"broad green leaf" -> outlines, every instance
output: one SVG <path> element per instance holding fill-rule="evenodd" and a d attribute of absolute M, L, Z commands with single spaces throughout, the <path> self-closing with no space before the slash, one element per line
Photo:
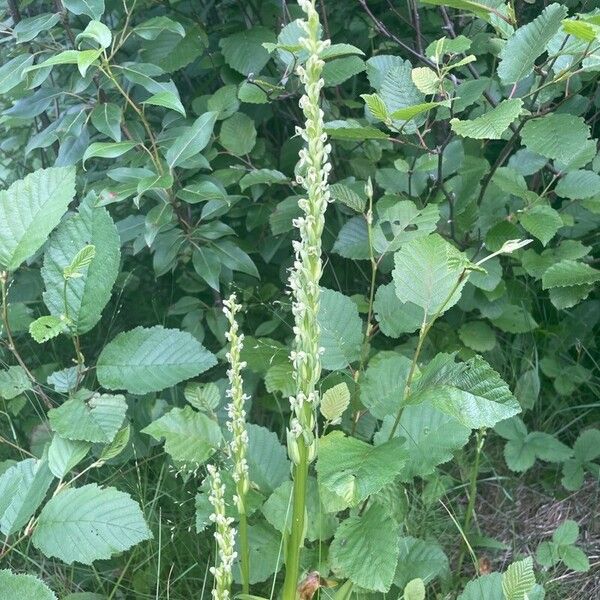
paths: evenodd
<path fill-rule="evenodd" d="M 484 114 L 472 120 L 460 120 L 455 118 L 450 121 L 453 131 L 463 137 L 478 139 L 501 139 L 502 135 L 520 114 L 523 104 L 521 99 L 517 98 L 503 101 L 493 108 Z"/>
<path fill-rule="evenodd" d="M 514 84 L 530 74 L 535 64 L 536 59 L 544 53 L 546 46 L 558 31 L 568 12 L 567 7 L 560 4 L 555 3 L 548 6 L 532 21 L 516 30 L 508 40 L 500 53 L 500 61 L 498 67 L 498 74 L 503 84 Z"/>
<path fill-rule="evenodd" d="M 60 479 L 64 478 L 67 473 L 82 460 L 85 458 L 92 444 L 87 442 L 67 440 L 56 434 L 52 439 L 48 452 L 48 465 L 50 470 L 54 476 Z"/>
<path fill-rule="evenodd" d="M 335 183 L 330 186 L 331 197 L 335 200 L 347 206 L 356 212 L 360 213 L 364 212 L 366 205 L 366 198 L 364 194 L 360 195 L 352 188 L 346 185 L 339 183 Z"/>
<path fill-rule="evenodd" d="M 531 151 L 551 159 L 559 160 L 568 164 L 587 145 L 590 134 L 590 130 L 583 118 L 565 113 L 551 113 L 544 117 L 527 121 L 521 132 L 521 138 L 524 145 Z"/>
<path fill-rule="evenodd" d="M 505 600 L 502 588 L 502 573 L 492 573 L 477 578 L 469 582 L 466 586 L 462 594 L 459 595 L 457 600 Z"/>
<path fill-rule="evenodd" d="M 103 14 L 105 9 L 104 0 L 63 0 L 64 7 L 70 12 L 76 15 L 80 15 L 84 14 L 95 20 L 99 20 Z"/>
<path fill-rule="evenodd" d="M 110 29 L 104 24 L 96 20 L 92 20 L 87 25 L 83 32 L 78 35 L 75 40 L 76 44 L 81 47 L 80 40 L 92 40 L 98 44 L 102 48 L 108 48 L 112 41 L 112 34 Z"/>
<path fill-rule="evenodd" d="M 233 115 L 224 121 L 221 127 L 219 138 L 220 142 L 226 150 L 237 156 L 241 156 L 251 152 L 256 142 L 257 133 L 253 120 L 243 113 L 238 112 Z"/>
<path fill-rule="evenodd" d="M 360 395 L 361 403 L 367 408 L 372 415 L 378 419 L 383 419 L 387 416 L 397 414 L 403 401 L 403 396 L 407 379 L 411 364 L 411 360 L 400 354 L 386 352 L 376 356 L 371 361 L 364 375 L 364 380 L 361 376 Z"/>
<path fill-rule="evenodd" d="M 353 55 L 329 61 L 325 63 L 322 73 L 322 77 L 325 83 L 325 87 L 334 87 L 340 85 L 349 79 L 365 70 L 365 63 L 360 57 Z"/>
<path fill-rule="evenodd" d="M 210 247 L 202 246 L 198 246 L 194 251 L 192 257 L 193 266 L 197 274 L 203 279 L 215 290 L 219 291 L 219 277 L 221 270 L 221 262 L 218 256 Z"/>
<path fill-rule="evenodd" d="M 126 447 L 129 441 L 131 433 L 131 428 L 128 424 L 127 426 L 118 431 L 111 443 L 107 445 L 105 445 L 100 454 L 99 459 L 101 461 L 108 461 L 119 455 Z"/>
<path fill-rule="evenodd" d="M 180 165 L 200 152 L 206 147 L 211 137 L 218 113 L 212 112 L 207 112 L 202 115 L 189 127 L 185 131 L 166 152 L 166 159 L 168 164 L 171 169 Z"/>
<path fill-rule="evenodd" d="M 334 574 L 339 577 L 348 578 L 362 588 L 372 591 L 388 592 L 392 585 L 399 553 L 398 538 L 400 531 L 399 525 L 389 516 L 381 505 L 373 504 L 361 515 L 348 517 L 338 528 L 329 550 L 329 563 Z"/>
<path fill-rule="evenodd" d="M 239 182 L 240 188 L 242 192 L 254 185 L 265 184 L 269 185 L 274 184 L 284 184 L 289 182 L 289 178 L 284 174 L 279 171 L 272 169 L 258 169 L 244 175 Z"/>
<path fill-rule="evenodd" d="M 401 449 L 404 440 L 397 438 L 375 447 L 355 438 L 347 437 L 340 431 L 333 431 L 320 439 L 317 463 L 318 480 L 324 502 L 330 511 L 335 511 L 356 506 L 371 495 L 376 493 L 389 483 L 391 483 L 406 465 L 406 452 Z M 327 494 L 329 498 L 325 498 L 322 494 Z"/>
<path fill-rule="evenodd" d="M 0 68 L 0 94 L 5 94 L 19 84 L 23 78 L 24 72 L 33 62 L 33 56 L 29 54 L 21 54 L 5 62 Z"/>
<path fill-rule="evenodd" d="M 379 95 L 375 93 L 376 94 L 362 94 L 361 97 L 365 102 L 365 104 L 368 108 L 372 116 L 379 121 L 386 122 L 390 117 L 389 112 L 383 100 Z"/>
<path fill-rule="evenodd" d="M 269 494 L 285 481 L 289 479 L 290 473 L 290 466 L 285 449 L 279 441 L 276 434 L 261 426 L 254 424 L 247 424 L 247 431 L 249 440 L 247 458 L 250 480 L 262 493 Z"/>
<path fill-rule="evenodd" d="M 0 371 L 0 398 L 10 400 L 31 389 L 32 385 L 30 380 L 25 370 L 20 366 L 11 366 Z"/>
<path fill-rule="evenodd" d="M 79 278 L 83 276 L 83 272 L 92 262 L 96 255 L 96 246 L 89 244 L 85 246 L 75 255 L 70 264 L 63 268 L 63 278 L 66 280 Z"/>
<path fill-rule="evenodd" d="M 177 464 L 191 466 L 190 470 L 203 463 L 210 458 L 222 443 L 222 435 L 218 423 L 203 413 L 194 411 L 189 405 L 183 408 L 174 408 L 164 415 L 143 429 L 142 432 L 152 436 L 157 440 L 165 439 L 165 450 Z"/>
<path fill-rule="evenodd" d="M 590 198 L 600 194 L 600 175 L 590 170 L 575 170 L 567 173 L 560 179 L 558 184 L 555 189 L 556 195 L 574 200 Z"/>
<path fill-rule="evenodd" d="M 466 427 L 474 429 L 484 427 L 489 427 L 520 412 L 520 406 L 499 374 L 491 368 L 489 364 L 478 355 L 466 362 L 454 363 L 454 355 L 439 354 L 427 365 L 407 401 L 412 404 L 427 402 L 443 412 L 453 417 Z"/>
<path fill-rule="evenodd" d="M 44 302 L 53 316 L 67 315 L 72 322 L 75 330 L 79 335 L 90 331 L 99 321 L 103 311 L 111 296 L 112 289 L 119 271 L 120 257 L 120 242 L 117 229 L 108 211 L 104 208 L 93 208 L 89 203 L 82 203 L 78 214 L 71 215 L 63 221 L 51 236 L 44 255 L 44 262 L 41 272 L 45 285 Z M 95 255 L 80 277 L 68 278 L 65 291 L 64 269 L 69 267 L 81 251 L 91 245 L 95 248 Z M 67 305 L 65 307 L 65 293 Z"/>
<path fill-rule="evenodd" d="M 121 107 L 113 103 L 102 103 L 96 105 L 90 116 L 91 122 L 97 130 L 111 138 L 116 142 L 121 142 L 121 130 L 122 112 Z"/>
<path fill-rule="evenodd" d="M 370 258 L 368 231 L 367 225 L 364 215 L 351 217 L 341 228 L 332 250 L 334 252 L 345 258 L 356 260 L 366 260 Z"/>
<path fill-rule="evenodd" d="M 384 76 L 380 87 L 378 91 L 388 110 L 392 114 L 400 110 L 424 103 L 425 97 L 423 93 L 417 88 L 412 79 L 412 66 L 409 60 L 397 63 L 387 70 Z M 416 118 L 412 116 L 410 120 L 396 119 L 393 126 L 398 129 L 402 129 L 408 133 L 412 133 L 416 130 L 416 126 L 420 124 L 424 121 L 424 117 Z"/>
<path fill-rule="evenodd" d="M 41 344 L 56 337 L 62 333 L 67 331 L 67 327 L 69 323 L 65 317 L 51 316 L 43 316 L 30 323 L 29 328 L 29 333 L 36 342 Z"/>
<path fill-rule="evenodd" d="M 430 319 L 438 313 L 443 313 L 454 305 L 459 299 L 466 280 L 461 262 L 463 255 L 454 247 L 437 234 L 411 240 L 405 244 L 394 256 L 395 267 L 393 273 L 396 295 L 403 302 L 410 302 L 422 308 L 425 312 L 425 318 Z M 415 277 L 415 273 L 419 273 L 419 277 Z"/>
<path fill-rule="evenodd" d="M 563 225 L 563 221 L 559 213 L 554 209 L 548 205 L 537 205 L 519 215 L 519 221 L 525 230 L 537 238 L 545 245 L 555 236 L 557 232 Z"/>
<path fill-rule="evenodd" d="M 419 578 L 410 581 L 405 585 L 404 591 L 403 600 L 425 600 L 425 593 L 426 595 L 425 586 L 423 580 Z"/>
<path fill-rule="evenodd" d="M 142 104 L 146 104 L 164 107 L 177 112 L 185 117 L 186 113 L 178 95 L 169 90 L 165 90 L 154 94 L 142 102 Z"/>
<path fill-rule="evenodd" d="M 7 569 L 0 571 L 0 589 L 4 598 L 12 600 L 57 600 L 56 596 L 52 591 L 43 581 L 32 575 L 26 574 L 16 574 Z"/>
<path fill-rule="evenodd" d="M 244 251 L 236 244 L 230 240 L 226 239 L 222 239 L 214 242 L 211 248 L 225 266 L 235 271 L 240 271 L 258 279 L 261 277 L 256 266 L 248 254 Z"/>
<path fill-rule="evenodd" d="M 441 81 L 437 73 L 432 69 L 428 67 L 419 67 L 412 69 L 411 76 L 413 82 L 422 93 L 428 95 L 436 94 L 439 88 Z M 397 116 L 398 111 L 394 111 L 394 115 Z"/>
<path fill-rule="evenodd" d="M 491 319 L 494 326 L 506 332 L 513 333 L 526 333 L 537 328 L 538 324 L 526 308 L 522 306 L 512 305 L 507 305 L 502 308 L 501 314 L 497 317 Z"/>
<path fill-rule="evenodd" d="M 60 14 L 56 13 L 44 13 L 31 17 L 25 18 L 14 25 L 13 34 L 19 44 L 33 40 L 40 32 L 49 30 L 60 21 Z"/>
<path fill-rule="evenodd" d="M 73 168 L 50 168 L 36 171 L 11 185 L 7 190 L 0 191 L 0 268 L 13 271 L 39 250 L 66 210 L 75 193 L 75 172 Z"/>
<path fill-rule="evenodd" d="M 433 472 L 436 466 L 447 462 L 453 458 L 453 453 L 460 449 L 468 442 L 471 430 L 463 425 L 455 418 L 437 409 L 428 402 L 422 404 L 405 406 L 395 435 L 405 438 L 403 448 L 407 455 L 407 462 L 400 474 L 401 480 L 410 482 L 415 477 L 425 477 Z M 394 416 L 387 416 L 381 430 L 375 437 L 376 444 L 380 439 L 388 440 L 394 420 Z"/>
<path fill-rule="evenodd" d="M 193 382 L 186 385 L 184 392 L 184 396 L 187 402 L 199 411 L 210 412 L 216 410 L 221 402 L 221 394 L 218 387 L 215 383 L 211 382 L 204 384 Z"/>
<path fill-rule="evenodd" d="M 281 567 L 281 535 L 268 524 L 263 521 L 260 521 L 255 524 L 249 525 L 248 530 L 250 557 L 250 575 L 249 582 L 251 585 L 265 581 L 275 574 L 278 566 Z M 237 584 L 241 583 L 239 561 L 233 569 L 234 580 Z"/>
<path fill-rule="evenodd" d="M 83 166 L 85 166 L 85 162 L 91 158 L 95 157 L 100 158 L 116 158 L 121 156 L 138 145 L 138 142 L 126 141 L 121 142 L 96 142 L 91 144 L 86 150 L 83 156 L 82 161 Z"/>
<path fill-rule="evenodd" d="M 474 0 L 422 0 L 423 4 L 442 5 L 461 10 L 464 10 L 473 14 L 476 16 L 485 20 L 489 20 L 491 15 L 498 13 L 493 7 L 488 5 L 483 1 L 479 2 Z"/>
<path fill-rule="evenodd" d="M 294 395 L 296 391 L 296 385 L 293 378 L 293 371 L 291 363 L 290 361 L 283 363 L 274 365 L 270 367 L 265 375 L 264 381 L 266 389 L 270 393 L 279 392 L 285 398 Z"/>
<path fill-rule="evenodd" d="M 327 421 L 334 423 L 340 421 L 343 414 L 347 408 L 350 402 L 350 392 L 346 383 L 342 382 L 326 390 L 321 399 L 319 407 L 321 413 Z"/>
<path fill-rule="evenodd" d="M 594 284 L 600 280 L 600 271 L 595 269 L 584 263 L 571 260 L 562 260 L 548 268 L 544 273 L 542 277 L 542 285 L 543 289 L 549 289 L 559 287 L 576 286 L 590 284 Z"/>
<path fill-rule="evenodd" d="M 558 551 L 561 559 L 568 568 L 577 572 L 587 572 L 590 568 L 590 563 L 588 558 L 584 552 L 580 548 L 573 546 L 565 546 L 558 549 Z"/>
<path fill-rule="evenodd" d="M 165 16 L 157 16 L 149 19 L 138 25 L 133 29 L 134 33 L 146 40 L 154 40 L 164 31 L 169 31 L 183 37 L 185 36 L 185 30 L 182 24 L 171 19 Z"/>
<path fill-rule="evenodd" d="M 527 596 L 531 591 L 535 584 L 535 577 L 533 571 L 533 560 L 529 557 L 524 560 L 513 562 L 502 576 L 502 589 L 504 593 L 505 600 L 526 600 Z"/>
<path fill-rule="evenodd" d="M 575 521 L 568 519 L 559 525 L 559 526 L 554 532 L 552 538 L 554 543 L 558 545 L 569 545 L 574 544 L 579 536 L 579 526 Z"/>
<path fill-rule="evenodd" d="M 107 389 L 124 389 L 133 394 L 143 394 L 164 389 L 198 375 L 216 364 L 216 358 L 197 341 L 191 334 L 175 329 L 166 329 L 160 326 L 149 328 L 138 327 L 127 332 L 120 333 L 104 347 L 97 361 L 97 377 L 100 384 Z"/>
<path fill-rule="evenodd" d="M 443 102 L 424 102 L 416 105 L 398 109 L 391 113 L 391 119 L 397 120 L 408 121 L 438 106 L 443 105 Z"/>
<path fill-rule="evenodd" d="M 397 338 L 401 337 L 404 333 L 413 333 L 422 325 L 424 313 L 422 308 L 409 302 L 404 303 L 399 300 L 396 294 L 394 282 L 379 286 L 376 293 L 373 307 L 381 332 L 388 337 Z"/>
<path fill-rule="evenodd" d="M 48 463 L 46 457 L 40 460 L 31 458 L 19 462 L 4 472 L 1 479 L 21 476 L 17 489 L 11 497 L 11 501 L 0 518 L 0 531 L 7 536 L 13 534 L 26 525 L 44 499 L 53 480 L 53 476 L 48 467 Z"/>
<path fill-rule="evenodd" d="M 15 495 L 18 491 L 23 477 L 21 471 L 13 466 L 6 469 L 0 476 L 0 519 L 11 503 Z"/>
<path fill-rule="evenodd" d="M 470 321 L 462 325 L 458 332 L 461 341 L 468 347 L 478 352 L 486 352 L 491 350 L 495 347 L 497 342 L 495 333 L 491 327 L 484 321 Z"/>
<path fill-rule="evenodd" d="M 48 557 L 55 557 L 68 564 L 79 562 L 88 565 L 97 560 L 108 559 L 115 553 L 124 551 L 143 541 L 152 539 L 152 535 L 145 521 L 139 506 L 129 495 L 114 488 L 101 488 L 95 484 L 90 484 L 77 488 L 66 489 L 48 501 L 41 512 L 32 540 L 35 547 Z"/>
<path fill-rule="evenodd" d="M 354 120 L 337 120 L 325 123 L 325 130 L 328 136 L 332 139 L 352 141 L 360 141 L 372 139 L 387 139 L 389 135 L 375 127 L 362 125 L 358 122 Z"/>
<path fill-rule="evenodd" d="M 417 577 L 428 583 L 438 576 L 445 575 L 448 571 L 448 560 L 442 548 L 435 542 L 426 541 L 407 536 L 399 538 L 399 557 L 396 572 L 394 579 L 394 583 L 401 588 L 405 586 L 409 581 Z"/>
<path fill-rule="evenodd" d="M 319 345 L 325 349 L 321 358 L 323 368 L 330 370 L 339 370 L 343 369 L 360 358 L 362 335 L 362 323 L 355 303 L 349 298 L 338 292 L 322 288 L 321 292 L 318 321 L 321 332 Z"/>
<path fill-rule="evenodd" d="M 263 43 L 275 43 L 276 39 L 275 35 L 271 30 L 261 26 L 255 26 L 255 27 L 241 31 L 220 39 L 219 44 L 225 60 L 229 66 L 243 75 L 247 76 L 252 75 L 258 75 L 270 58 L 268 51 L 263 47 Z"/>
<path fill-rule="evenodd" d="M 90 400 L 86 402 L 78 398 L 69 399 L 59 407 L 49 411 L 48 416 L 52 429 L 65 439 L 76 441 L 84 441 L 100 443 L 110 443 L 121 427 L 127 410 L 127 404 L 123 395 L 116 395 L 102 394 L 93 396 Z"/>

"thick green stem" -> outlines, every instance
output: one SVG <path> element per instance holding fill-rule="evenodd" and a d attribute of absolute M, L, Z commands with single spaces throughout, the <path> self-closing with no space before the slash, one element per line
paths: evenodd
<path fill-rule="evenodd" d="M 250 567 L 249 561 L 250 555 L 248 533 L 247 514 L 246 516 L 245 507 L 241 510 L 239 510 L 239 522 L 238 527 L 240 555 L 240 569 L 242 581 L 242 592 L 245 594 L 249 594 Z M 237 493 L 240 494 L 240 490 L 238 485 Z"/>

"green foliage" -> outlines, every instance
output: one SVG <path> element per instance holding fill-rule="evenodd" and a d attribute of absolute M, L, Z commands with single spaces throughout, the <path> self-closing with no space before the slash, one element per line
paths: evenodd
<path fill-rule="evenodd" d="M 26 574 L 17 574 L 13 573 L 9 570 L 0 570 L 0 588 L 6 597 L 16 600 L 29 600 L 34 597 L 37 600 L 56 600 L 56 596 L 41 580 L 34 576 Z"/>

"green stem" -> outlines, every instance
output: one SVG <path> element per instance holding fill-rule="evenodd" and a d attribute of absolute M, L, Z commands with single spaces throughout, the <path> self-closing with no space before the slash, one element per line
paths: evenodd
<path fill-rule="evenodd" d="M 306 490 L 307 486 L 309 462 L 307 449 L 302 435 L 297 441 L 300 458 L 299 464 L 293 468 L 293 498 L 291 531 L 287 547 L 286 570 L 282 600 L 296 600 L 299 575 L 299 569 L 300 555 L 304 540 Z"/>
<path fill-rule="evenodd" d="M 240 553 L 240 567 L 242 582 L 242 592 L 249 595 L 250 564 L 250 555 L 248 533 L 248 527 L 245 503 L 245 499 L 240 494 L 244 492 L 239 485 L 236 493 L 241 499 L 241 510 L 238 510 L 239 516 L 239 524 L 238 528 Z"/>

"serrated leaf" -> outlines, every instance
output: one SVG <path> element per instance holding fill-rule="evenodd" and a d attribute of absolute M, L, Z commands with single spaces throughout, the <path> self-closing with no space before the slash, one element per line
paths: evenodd
<path fill-rule="evenodd" d="M 333 423 L 339 422 L 350 402 L 350 392 L 346 383 L 342 382 L 328 389 L 322 396 L 319 409 L 324 418 Z"/>
<path fill-rule="evenodd" d="M 349 579 L 362 588 L 372 591 L 387 592 L 392 584 L 399 553 L 398 545 L 399 527 L 394 520 L 389 517 L 381 505 L 373 504 L 361 515 L 349 517 L 338 527 L 329 551 L 329 562 L 335 575 Z"/>
<path fill-rule="evenodd" d="M 36 253 L 46 240 L 66 210 L 75 193 L 75 172 L 72 167 L 50 168 L 36 171 L 11 185 L 7 190 L 0 191 L 0 267 L 9 271 L 13 271 L 20 266 L 22 262 Z"/>
<path fill-rule="evenodd" d="M 70 279 L 82 277 L 83 275 L 82 271 L 90 265 L 96 255 L 96 246 L 89 244 L 85 246 L 75 255 L 70 264 L 63 268 L 63 278 L 67 280 Z"/>
<path fill-rule="evenodd" d="M 368 231 L 366 220 L 361 214 L 350 219 L 342 226 L 339 232 L 332 251 L 346 258 L 357 260 L 366 260 L 370 258 Z"/>
<path fill-rule="evenodd" d="M 276 434 L 263 427 L 254 424 L 248 423 L 246 427 L 249 439 L 247 457 L 250 480 L 262 493 L 269 494 L 290 477 L 290 466 L 285 448 L 281 444 Z"/>
<path fill-rule="evenodd" d="M 423 580 L 419 578 L 410 581 L 405 585 L 404 591 L 403 600 L 425 600 L 425 586 Z"/>
<path fill-rule="evenodd" d="M 258 75 L 270 58 L 268 51 L 263 47 L 263 43 L 275 43 L 276 39 L 275 35 L 271 30 L 261 26 L 256 26 L 220 39 L 219 44 L 226 62 L 229 66 L 245 76 L 254 75 Z"/>
<path fill-rule="evenodd" d="M 8 469 L 2 476 L 2 480 L 15 476 L 15 471 L 20 477 L 18 487 L 10 498 L 10 503 L 0 517 L 0 531 L 7 536 L 21 529 L 29 520 L 43 501 L 54 478 L 48 467 L 48 463 L 46 457 L 40 460 L 31 458 L 23 460 Z"/>
<path fill-rule="evenodd" d="M 486 352 L 492 350 L 496 344 L 496 336 L 492 328 L 484 321 L 473 321 L 462 324 L 458 332 L 459 336 L 462 342 L 468 347 L 478 352 Z"/>
<path fill-rule="evenodd" d="M 463 137 L 467 137 L 475 139 L 501 139 L 503 133 L 507 130 L 510 125 L 520 114 L 523 104 L 521 99 L 518 98 L 514 99 L 504 100 L 486 113 L 472 120 L 460 120 L 455 118 L 450 121 L 453 131 Z"/>
<path fill-rule="evenodd" d="M 185 30 L 182 24 L 171 19 L 165 16 L 159 16 L 151 18 L 136 26 L 133 30 L 135 34 L 146 40 L 154 40 L 164 31 L 168 31 L 176 34 L 182 37 L 185 37 Z"/>
<path fill-rule="evenodd" d="M 545 245 L 554 237 L 557 232 L 563 225 L 562 219 L 558 211 L 547 205 L 538 205 L 531 208 L 519 216 L 519 221 L 525 230 L 537 238 Z"/>
<path fill-rule="evenodd" d="M 337 120 L 325 123 L 325 130 L 327 134 L 331 139 L 355 141 L 359 141 L 371 139 L 385 139 L 389 137 L 386 133 L 374 127 L 361 125 L 359 122 L 352 120 Z"/>
<path fill-rule="evenodd" d="M 203 413 L 194 411 L 189 405 L 183 408 L 174 408 L 164 415 L 140 431 L 153 437 L 157 440 L 164 438 L 165 450 L 177 464 L 189 465 L 193 468 L 203 463 L 211 457 L 220 445 L 222 441 L 222 435 L 218 423 Z"/>
<path fill-rule="evenodd" d="M 87 442 L 66 440 L 58 435 L 54 435 L 48 451 L 48 467 L 55 477 L 61 479 L 86 456 L 92 444 Z"/>
<path fill-rule="evenodd" d="M 102 394 L 95 395 L 87 402 L 77 398 L 69 399 L 59 407 L 49 411 L 48 416 L 52 428 L 62 437 L 71 440 L 76 440 L 100 443 L 110 443 L 122 425 L 127 409 L 127 404 L 123 395 L 117 395 Z"/>
<path fill-rule="evenodd" d="M 544 53 L 546 46 L 557 32 L 568 12 L 567 7 L 555 3 L 546 7 L 537 17 L 527 24 L 517 29 L 507 41 L 500 53 L 500 61 L 498 67 L 498 74 L 503 84 L 513 84 L 521 80 L 532 72 L 536 59 Z"/>
<path fill-rule="evenodd" d="M 187 384 L 184 390 L 184 396 L 187 402 L 191 404 L 195 409 L 202 411 L 215 411 L 221 402 L 221 395 L 219 389 L 215 383 L 211 382 L 204 384 L 193 382 L 188 384 Z"/>
<path fill-rule="evenodd" d="M 365 70 L 365 63 L 359 56 L 353 55 L 336 59 L 326 62 L 323 68 L 322 75 L 326 87 L 333 87 L 341 84 L 349 79 Z"/>
<path fill-rule="evenodd" d="M 466 277 L 461 278 L 463 268 L 460 262 L 462 255 L 459 251 L 437 234 L 411 240 L 404 244 L 394 257 L 395 266 L 393 273 L 396 294 L 402 302 L 410 302 L 422 308 L 425 312 L 426 318 L 432 318 L 438 311 L 444 312 L 458 302 L 463 287 L 466 282 Z M 421 274 L 418 278 L 414 276 L 415 272 Z"/>
<path fill-rule="evenodd" d="M 579 200 L 593 197 L 600 194 L 600 175 L 590 170 L 575 170 L 567 173 L 560 180 L 555 189 L 556 195 L 574 200 Z"/>
<path fill-rule="evenodd" d="M 439 87 L 441 82 L 436 72 L 432 69 L 428 67 L 417 67 L 412 70 L 411 77 L 413 82 L 416 86 L 423 94 L 430 95 L 437 93 Z"/>
<path fill-rule="evenodd" d="M 56 337 L 67 330 L 68 321 L 64 318 L 53 316 L 43 316 L 30 323 L 29 328 L 29 332 L 33 339 L 38 343 L 44 343 Z"/>
<path fill-rule="evenodd" d="M 466 586 L 462 594 L 459 595 L 457 600 L 505 600 L 502 588 L 502 573 L 491 573 L 477 578 L 469 582 Z"/>
<path fill-rule="evenodd" d="M 55 557 L 68 564 L 75 562 L 90 564 L 97 560 L 110 558 L 114 553 L 124 551 L 141 542 L 153 538 L 138 504 L 127 494 L 110 487 L 104 489 L 95 484 L 89 484 L 81 487 L 64 490 L 47 502 L 40 514 L 32 539 L 34 546 L 48 557 Z"/>
<path fill-rule="evenodd" d="M 389 112 L 383 100 L 379 95 L 375 93 L 376 94 L 362 94 L 361 97 L 364 101 L 370 112 L 375 119 L 385 122 L 389 117 Z"/>
<path fill-rule="evenodd" d="M 559 549 L 559 554 L 561 559 L 568 568 L 577 572 L 587 572 L 590 568 L 590 563 L 588 558 L 584 552 L 580 548 L 573 546 L 565 546 L 560 548 Z"/>
<path fill-rule="evenodd" d="M 353 362 L 359 359 L 362 339 L 362 323 L 355 303 L 349 298 L 338 292 L 322 288 L 321 293 L 319 311 L 317 318 L 321 332 L 319 343 L 325 350 L 321 358 L 323 368 L 330 370 L 338 370 L 343 369 Z"/>
<path fill-rule="evenodd" d="M 237 156 L 242 156 L 251 152 L 256 142 L 256 138 L 257 134 L 254 122 L 251 118 L 243 113 L 237 112 L 223 122 L 220 132 L 219 141 L 225 149 Z"/>
<path fill-rule="evenodd" d="M 78 214 L 70 216 L 62 222 L 51 237 L 44 255 L 44 262 L 41 272 L 45 284 L 44 301 L 53 316 L 67 315 L 72 322 L 76 332 L 81 335 L 92 329 L 100 320 L 103 310 L 110 298 L 113 286 L 118 274 L 120 261 L 120 241 L 117 229 L 108 211 L 104 208 L 93 208 L 83 203 Z M 70 278 L 66 283 L 66 297 L 67 304 L 65 308 L 65 288 L 64 273 L 73 263 L 82 249 L 90 246 L 94 248 L 95 256 L 80 277 Z"/>
<path fill-rule="evenodd" d="M 595 269 L 584 263 L 571 260 L 563 260 L 549 267 L 544 273 L 542 277 L 542 285 L 543 289 L 549 289 L 557 287 L 576 286 L 583 285 L 594 284 L 600 280 L 600 271 Z"/>
<path fill-rule="evenodd" d="M 166 153 L 166 161 L 171 169 L 180 165 L 200 152 L 206 147 L 211 137 L 218 113 L 214 112 L 207 112 L 202 115 L 176 139 Z"/>
<path fill-rule="evenodd" d="M 448 560 L 442 548 L 435 542 L 422 540 L 408 536 L 399 538 L 399 555 L 398 564 L 394 580 L 395 585 L 402 587 L 415 577 L 419 577 L 426 583 L 428 583 L 438 576 L 442 576 L 446 574 L 448 570 Z"/>
<path fill-rule="evenodd" d="M 111 443 L 105 446 L 99 456 L 99 461 L 108 461 L 119 455 L 125 448 L 130 440 L 131 428 L 128 424 L 127 426 L 118 431 Z"/>
<path fill-rule="evenodd" d="M 559 525 L 557 529 L 554 532 L 552 538 L 554 543 L 558 545 L 569 545 L 574 544 L 579 536 L 579 526 L 574 520 L 567 519 Z"/>
<path fill-rule="evenodd" d="M 30 380 L 25 370 L 20 366 L 11 366 L 4 370 L 0 370 L 0 397 L 5 399 L 10 400 L 31 389 L 32 385 Z"/>
<path fill-rule="evenodd" d="M 216 358 L 207 350 L 189 333 L 174 329 L 166 329 L 160 326 L 149 328 L 140 327 L 119 334 L 103 348 L 97 362 L 97 378 L 101 385 L 108 389 L 124 389 L 133 394 L 143 394 L 153 391 L 159 391 L 196 376 L 216 364 Z"/>
<path fill-rule="evenodd" d="M 341 431 L 333 431 L 320 439 L 317 466 L 318 480 L 322 495 L 326 492 L 330 497 L 330 509 L 339 510 L 355 506 L 393 481 L 400 472 L 406 463 L 406 453 L 401 448 L 403 440 L 396 438 L 375 447 L 354 438 L 346 437 Z"/>
<path fill-rule="evenodd" d="M 498 13 L 493 7 L 487 5 L 483 2 L 479 2 L 472 0 L 422 0 L 423 4 L 442 5 L 461 10 L 465 10 L 482 19 L 489 20 L 491 15 Z"/>
<path fill-rule="evenodd" d="M 43 581 L 32 575 L 22 573 L 18 574 L 12 573 L 9 569 L 0 570 L 0 589 L 4 598 L 12 600 L 57 600 L 56 595 L 46 585 Z"/>
<path fill-rule="evenodd" d="M 401 337 L 405 333 L 413 333 L 422 325 L 424 313 L 422 308 L 409 302 L 403 304 L 396 295 L 394 282 L 379 286 L 376 293 L 373 307 L 375 315 L 382 333 L 388 337 L 397 338 Z"/>
<path fill-rule="evenodd" d="M 533 570 L 533 562 L 530 556 L 524 560 L 513 562 L 502 576 L 502 589 L 506 600 L 526 600 L 526 596 L 531 591 L 535 584 L 535 578 Z"/>

